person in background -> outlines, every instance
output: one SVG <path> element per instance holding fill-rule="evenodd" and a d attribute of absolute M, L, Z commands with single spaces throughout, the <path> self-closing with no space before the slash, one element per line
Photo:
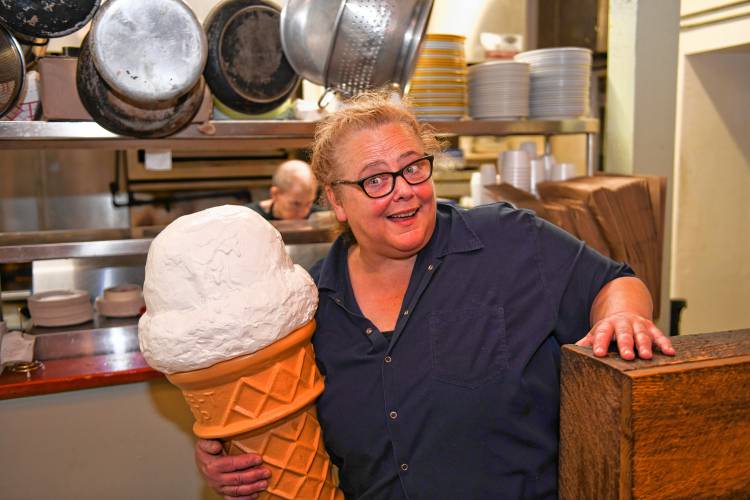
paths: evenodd
<path fill-rule="evenodd" d="M 308 218 L 311 213 L 322 210 L 314 204 L 317 194 L 317 183 L 309 165 L 305 162 L 300 160 L 289 160 L 281 164 L 274 173 L 270 190 L 270 199 L 250 203 L 248 207 L 259 213 L 267 220 L 302 219 Z"/>
<path fill-rule="evenodd" d="M 322 120 L 316 131 L 311 164 L 338 221 L 347 226 L 324 260 L 311 270 L 320 293 L 313 342 L 317 363 L 325 379 L 325 390 L 316 404 L 327 450 L 340 473 L 340 486 L 348 499 L 421 500 L 557 499 L 561 344 L 573 343 L 592 347 L 595 356 L 605 356 L 613 339 L 623 359 L 651 358 L 654 348 L 673 356 L 672 344 L 652 322 L 652 302 L 647 288 L 626 264 L 610 260 L 562 230 L 528 212 L 500 202 L 465 211 L 437 202 L 432 177 L 433 157 L 441 147 L 433 133 L 404 106 L 390 101 L 386 94 L 370 93 L 355 97 L 347 106 Z M 256 453 L 223 457 L 218 441 L 198 440 L 195 460 L 211 487 L 228 498 L 255 498 L 268 484 L 270 473 Z"/>

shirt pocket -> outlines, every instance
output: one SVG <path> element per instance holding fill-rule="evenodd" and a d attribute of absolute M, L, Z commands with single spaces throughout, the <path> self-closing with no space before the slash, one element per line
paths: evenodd
<path fill-rule="evenodd" d="M 508 363 L 508 353 L 503 306 L 476 306 L 465 308 L 439 311 L 431 314 L 429 321 L 433 373 L 436 380 L 468 388 L 475 388 L 506 370 Z"/>

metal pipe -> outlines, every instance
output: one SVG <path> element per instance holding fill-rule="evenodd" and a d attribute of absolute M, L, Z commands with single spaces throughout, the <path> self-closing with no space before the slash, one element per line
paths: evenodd
<path fill-rule="evenodd" d="M 596 156 L 596 139 L 597 135 L 592 133 L 586 133 L 586 171 L 588 176 L 593 176 L 595 172 Z"/>

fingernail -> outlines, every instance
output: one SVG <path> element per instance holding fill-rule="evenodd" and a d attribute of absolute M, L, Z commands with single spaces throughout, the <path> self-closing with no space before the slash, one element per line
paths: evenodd
<path fill-rule="evenodd" d="M 597 355 L 601 356 L 605 354 L 605 349 L 601 347 L 597 347 L 594 351 L 596 355 Z"/>
<path fill-rule="evenodd" d="M 633 354 L 634 353 L 630 350 L 628 349 L 624 349 L 622 353 L 623 356 L 632 356 Z"/>
<path fill-rule="evenodd" d="M 259 487 L 265 489 L 268 485 L 267 481 L 260 481 L 258 484 Z"/>

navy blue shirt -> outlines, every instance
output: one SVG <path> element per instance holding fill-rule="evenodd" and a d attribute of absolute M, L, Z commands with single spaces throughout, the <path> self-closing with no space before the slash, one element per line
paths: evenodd
<path fill-rule="evenodd" d="M 313 338 L 317 361 L 327 383 L 317 406 L 327 449 L 340 471 L 341 488 L 348 498 L 379 499 L 478 499 L 557 498 L 560 344 L 577 342 L 588 331 L 590 307 L 601 287 L 614 278 L 633 274 L 627 266 L 611 261 L 560 229 L 525 211 L 500 203 L 465 211 L 438 204 L 436 228 L 428 244 L 418 255 L 395 330 L 389 340 L 361 313 L 354 296 L 347 270 L 347 246 L 341 238 L 334 243 L 327 257 L 312 270 L 320 291 L 316 333 Z"/>

